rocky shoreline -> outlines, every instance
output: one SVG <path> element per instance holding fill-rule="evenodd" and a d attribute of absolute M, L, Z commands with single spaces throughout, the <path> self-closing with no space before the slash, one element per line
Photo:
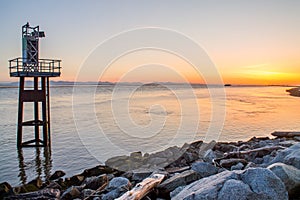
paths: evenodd
<path fill-rule="evenodd" d="M 215 142 L 205 143 L 198 141 L 178 147 L 174 146 L 160 152 L 144 155 L 140 152 L 134 152 L 127 156 L 120 156 L 109 159 L 102 165 L 85 170 L 80 174 L 64 178 L 65 172 L 56 170 L 46 182 L 39 179 L 33 180 L 24 185 L 13 187 L 8 182 L 0 183 L 0 199 L 93 199 L 97 200 L 124 199 L 172 199 L 176 200 L 183 199 L 216 199 L 220 200 L 231 199 L 300 199 L 300 132 L 275 132 L 271 134 L 276 137 L 272 139 L 268 137 L 258 138 L 254 137 L 247 141 L 229 142 Z"/>

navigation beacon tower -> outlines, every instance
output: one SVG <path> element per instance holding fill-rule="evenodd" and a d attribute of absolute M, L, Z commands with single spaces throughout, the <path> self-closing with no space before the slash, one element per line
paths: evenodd
<path fill-rule="evenodd" d="M 50 110 L 49 77 L 59 77 L 61 73 L 61 65 L 60 67 L 61 60 L 47 59 L 39 59 L 39 39 L 45 37 L 45 33 L 39 30 L 39 26 L 34 27 L 30 27 L 29 22 L 22 27 L 22 56 L 11 60 L 9 60 L 9 71 L 11 77 L 19 77 L 19 97 L 18 114 L 17 137 L 17 147 L 49 147 L 51 142 L 50 135 Z M 33 103 L 33 120 L 23 121 L 24 103 Z M 34 127 L 34 139 L 23 142 L 22 136 L 23 126 L 29 126 Z M 33 79 L 33 88 L 25 88 L 25 78 Z M 43 136 L 41 140 L 40 136 L 40 130 Z M 39 109 L 41 103 L 41 113 Z"/>

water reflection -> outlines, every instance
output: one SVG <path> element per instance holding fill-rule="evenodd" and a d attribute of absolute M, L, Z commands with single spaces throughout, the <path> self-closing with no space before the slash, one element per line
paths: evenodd
<path fill-rule="evenodd" d="M 42 147 L 37 147 L 35 148 L 25 149 L 25 150 L 21 148 L 18 148 L 19 171 L 19 173 L 18 177 L 20 178 L 20 183 L 24 184 L 28 182 L 26 174 L 27 173 L 25 172 L 30 173 L 31 170 L 35 174 L 35 178 L 48 179 L 50 176 L 52 165 L 51 152 L 51 148 L 46 147 L 40 148 Z M 31 150 L 28 153 L 27 150 Z M 26 151 L 25 153 L 22 151 Z"/>

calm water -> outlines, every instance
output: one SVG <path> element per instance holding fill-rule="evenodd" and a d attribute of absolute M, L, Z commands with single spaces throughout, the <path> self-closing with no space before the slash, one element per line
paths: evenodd
<path fill-rule="evenodd" d="M 51 113 L 52 145 L 51 149 L 37 148 L 24 148 L 18 152 L 16 145 L 17 102 L 18 92 L 17 88 L 0 88 L 0 110 L 1 114 L 0 127 L 0 182 L 7 181 L 13 185 L 17 185 L 23 182 L 27 182 L 38 176 L 44 178 L 56 170 L 64 170 L 70 176 L 103 162 L 108 158 L 116 155 L 127 154 L 133 151 L 154 152 L 173 145 L 181 145 L 185 142 L 190 142 L 196 139 L 203 139 L 207 136 L 208 130 L 214 131 L 212 138 L 227 141 L 246 140 L 254 136 L 270 136 L 270 133 L 276 130 L 300 131 L 300 112 L 298 112 L 300 105 L 300 98 L 292 97 L 285 93 L 286 87 L 225 87 L 226 98 L 220 94 L 221 88 L 213 88 L 210 92 L 217 94 L 215 98 L 211 100 L 209 91 L 202 87 L 196 87 L 192 91 L 185 87 L 179 85 L 169 88 L 165 87 L 149 86 L 136 88 L 135 86 L 122 86 L 113 94 L 113 86 L 82 86 L 77 88 L 74 93 L 72 87 L 51 87 Z M 25 104 L 25 119 L 32 119 L 32 104 Z M 32 129 L 24 129 L 24 140 L 32 139 Z M 217 128 L 220 124 L 224 125 L 220 135 Z M 223 113 L 226 113 L 224 124 L 222 122 Z"/>

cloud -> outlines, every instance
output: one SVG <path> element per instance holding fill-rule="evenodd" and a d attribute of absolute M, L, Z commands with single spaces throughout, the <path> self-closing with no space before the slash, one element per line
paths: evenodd
<path fill-rule="evenodd" d="M 259 64 L 253 65 L 243 66 L 240 68 L 247 69 L 255 69 L 267 66 L 270 64 L 267 63 L 263 63 L 265 64 Z"/>

